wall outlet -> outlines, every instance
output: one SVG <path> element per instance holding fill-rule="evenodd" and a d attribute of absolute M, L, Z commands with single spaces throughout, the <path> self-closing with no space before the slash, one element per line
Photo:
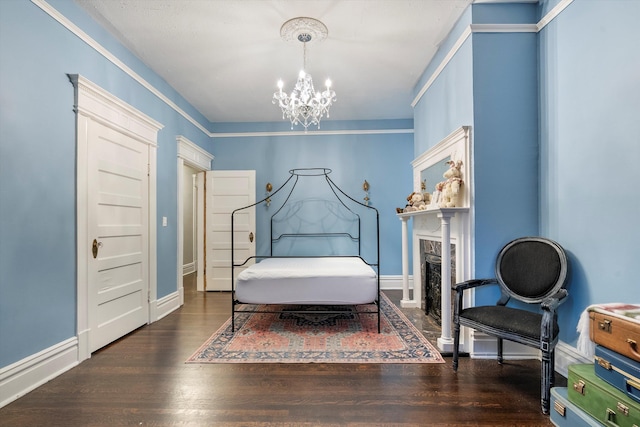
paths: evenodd
<path fill-rule="evenodd" d="M 162 226 L 165 227 L 169 224 L 168 223 L 167 217 L 163 216 L 162 219 Z"/>

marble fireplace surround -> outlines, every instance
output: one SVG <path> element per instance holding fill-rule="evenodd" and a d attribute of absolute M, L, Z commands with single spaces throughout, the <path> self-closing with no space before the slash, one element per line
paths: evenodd
<path fill-rule="evenodd" d="M 464 182 L 458 202 L 459 207 L 445 208 L 430 206 L 427 210 L 397 214 L 402 223 L 402 243 L 403 295 L 401 307 L 420 307 L 424 298 L 421 282 L 422 264 L 420 249 L 421 240 L 440 242 L 441 246 L 441 335 L 436 342 L 441 352 L 449 352 L 453 351 L 451 296 L 451 246 L 455 244 L 455 282 L 468 280 L 472 276 L 471 265 L 471 250 L 472 246 L 471 217 L 472 206 L 471 201 L 472 190 L 470 156 L 470 127 L 464 126 L 455 131 L 429 150 L 413 160 L 414 191 L 421 191 L 422 178 L 425 170 L 448 160 L 462 161 L 462 178 Z M 409 290 L 409 261 L 410 255 L 412 260 L 413 290 Z M 473 293 L 467 292 L 465 298 L 464 305 L 470 305 Z M 466 347 L 469 339 L 462 333 L 461 346 Z M 412 220 L 412 232 L 409 240 L 408 221 Z M 431 187 L 423 191 L 433 192 Z"/>
<path fill-rule="evenodd" d="M 421 270 L 420 285 L 423 293 L 423 297 L 421 301 L 421 308 L 426 312 L 424 313 L 440 323 L 441 319 L 441 242 L 432 240 L 420 240 L 420 248 Z M 455 244 L 451 244 L 451 278 L 452 283 L 456 283 Z M 452 294 L 452 300 L 455 296 Z"/>

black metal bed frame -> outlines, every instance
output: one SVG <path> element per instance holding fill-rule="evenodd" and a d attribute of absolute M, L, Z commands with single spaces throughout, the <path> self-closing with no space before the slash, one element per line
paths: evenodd
<path fill-rule="evenodd" d="M 377 284 L 376 300 L 368 305 L 375 304 L 376 311 L 340 310 L 313 310 L 313 314 L 337 314 L 341 313 L 362 314 L 377 314 L 378 334 L 380 330 L 380 237 L 379 214 L 377 209 L 352 198 L 337 186 L 328 175 L 332 169 L 324 168 L 299 168 L 289 170 L 291 176 L 278 188 L 265 198 L 257 202 L 234 210 L 231 216 L 231 262 L 232 316 L 232 332 L 235 332 L 235 317 L 236 313 L 248 312 L 253 313 L 281 313 L 282 310 L 275 311 L 271 310 L 237 310 L 238 305 L 257 305 L 243 303 L 235 298 L 235 269 L 244 266 L 252 260 L 260 260 L 270 258 L 311 258 L 336 257 L 336 255 L 316 256 L 273 256 L 274 244 L 284 238 L 311 237 L 347 237 L 357 243 L 358 255 L 337 255 L 343 257 L 359 258 L 368 265 L 375 269 Z M 274 218 L 287 204 L 301 176 L 324 176 L 329 187 L 341 205 L 355 216 L 357 223 L 358 235 L 354 236 L 348 232 L 308 233 L 286 233 L 275 236 L 273 234 L 273 226 Z M 293 180 L 293 184 L 282 204 L 271 217 L 269 223 L 270 227 L 271 241 L 268 255 L 255 255 L 247 258 L 241 262 L 235 262 L 234 227 L 234 218 L 236 213 L 267 202 Z M 360 215 L 352 211 L 347 205 L 349 201 L 375 212 L 376 225 L 376 257 L 375 262 L 368 262 L 361 256 L 361 226 Z M 287 313 L 304 313 L 304 310 L 291 310 L 287 309 Z M 321 304 L 306 304 L 307 306 L 318 306 Z M 288 305 L 275 303 L 269 305 Z M 295 304 L 295 306 L 301 306 L 305 304 Z"/>

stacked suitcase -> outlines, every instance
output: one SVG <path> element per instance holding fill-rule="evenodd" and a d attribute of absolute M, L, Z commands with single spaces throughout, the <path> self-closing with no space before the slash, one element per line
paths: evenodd
<path fill-rule="evenodd" d="M 640 427 L 640 305 L 631 305 L 627 304 L 604 307 L 590 307 L 589 312 L 589 327 L 590 339 L 596 344 L 594 364 L 579 364 L 568 366 L 568 387 L 564 388 L 556 387 L 551 390 L 551 404 L 550 417 L 553 424 L 560 427 L 601 426 Z"/>

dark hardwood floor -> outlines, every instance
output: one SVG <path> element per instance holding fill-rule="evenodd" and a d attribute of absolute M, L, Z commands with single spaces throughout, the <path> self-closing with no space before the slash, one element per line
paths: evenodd
<path fill-rule="evenodd" d="M 208 365 L 184 364 L 185 360 L 230 316 L 230 297 L 228 293 L 197 293 L 191 281 L 185 284 L 185 306 L 156 323 L 141 328 L 93 354 L 91 358 L 0 410 L 0 426 L 364 426 L 551 426 L 548 416 L 542 415 L 539 402 L 540 366 L 538 361 L 510 361 L 500 366 L 494 361 L 461 358 L 458 374 L 452 372 L 450 356 L 445 364 L 230 364 Z M 430 322 L 413 309 L 407 313 L 423 330 Z M 557 374 L 557 385 L 566 385 L 566 380 Z"/>

